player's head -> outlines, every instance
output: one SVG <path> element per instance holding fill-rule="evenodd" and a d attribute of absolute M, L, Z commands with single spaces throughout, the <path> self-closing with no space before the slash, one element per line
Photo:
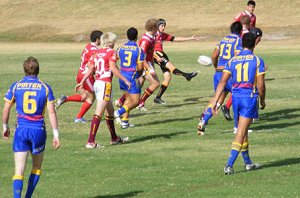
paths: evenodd
<path fill-rule="evenodd" d="M 237 21 L 235 22 L 233 22 L 230 27 L 230 29 L 231 33 L 238 34 L 238 35 L 241 34 L 242 29 L 242 25 L 241 22 Z"/>
<path fill-rule="evenodd" d="M 146 21 L 145 27 L 146 31 L 154 35 L 156 33 L 157 29 L 157 20 L 155 19 L 150 19 Z"/>
<path fill-rule="evenodd" d="M 249 30 L 249 33 L 253 34 L 255 36 L 256 42 L 255 40 L 255 45 L 257 45 L 261 40 L 263 33 L 261 29 L 259 28 L 253 28 Z"/>
<path fill-rule="evenodd" d="M 104 47 L 108 47 L 113 48 L 117 40 L 117 38 L 116 34 L 115 34 L 111 32 L 107 32 L 109 33 L 104 33 L 101 37 L 100 39 L 101 43 L 102 46 Z"/>
<path fill-rule="evenodd" d="M 157 27 L 160 32 L 163 32 L 165 28 L 166 24 L 166 20 L 165 19 L 161 19 L 161 18 L 157 20 Z"/>
<path fill-rule="evenodd" d="M 100 45 L 100 37 L 102 36 L 103 32 L 99 30 L 95 30 L 91 32 L 90 37 L 91 42 L 94 42 L 98 45 Z"/>
<path fill-rule="evenodd" d="M 252 15 L 255 9 L 256 4 L 255 1 L 251 0 L 249 0 L 247 4 L 247 11 L 251 13 Z"/>
<path fill-rule="evenodd" d="M 244 28 L 249 29 L 250 25 L 250 17 L 247 15 L 243 15 L 240 20 L 241 23 Z"/>
<path fill-rule="evenodd" d="M 131 41 L 136 41 L 138 36 L 138 30 L 136 28 L 132 27 L 128 29 L 127 32 L 127 38 Z"/>
<path fill-rule="evenodd" d="M 37 59 L 33 57 L 28 57 L 24 62 L 23 64 L 23 68 L 26 76 L 31 76 L 40 74 L 39 73 L 39 63 Z"/>
<path fill-rule="evenodd" d="M 243 35 L 242 42 L 242 46 L 243 48 L 247 48 L 253 50 L 255 46 L 255 41 L 256 39 L 254 35 L 250 33 L 247 33 Z"/>

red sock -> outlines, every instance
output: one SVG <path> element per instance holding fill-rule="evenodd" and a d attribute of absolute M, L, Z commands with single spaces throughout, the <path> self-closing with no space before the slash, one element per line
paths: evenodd
<path fill-rule="evenodd" d="M 82 98 L 80 94 L 74 94 L 76 95 L 67 96 L 66 102 L 71 101 L 78 102 L 82 102 Z"/>
<path fill-rule="evenodd" d="M 124 93 L 118 100 L 121 105 L 122 107 L 126 99 L 126 95 Z"/>
<path fill-rule="evenodd" d="M 95 139 L 97 132 L 98 129 L 101 121 L 101 117 L 96 115 L 94 115 L 94 116 L 91 123 L 90 132 L 89 136 L 88 143 L 94 143 L 95 141 Z"/>
<path fill-rule="evenodd" d="M 231 108 L 232 102 L 232 96 L 231 94 L 227 102 L 226 103 L 226 108 L 229 109 Z"/>
<path fill-rule="evenodd" d="M 145 102 L 149 96 L 151 96 L 153 92 L 151 89 L 147 88 L 143 94 L 140 100 L 140 103 L 145 103 Z"/>
<path fill-rule="evenodd" d="M 111 139 L 113 140 L 117 138 L 117 136 L 115 130 L 114 121 L 114 117 L 110 117 L 106 116 L 106 123 L 111 135 Z"/>
<path fill-rule="evenodd" d="M 80 118 L 82 118 L 92 105 L 93 104 L 87 103 L 89 102 L 84 102 L 82 105 L 80 110 L 78 114 L 77 115 L 78 120 Z"/>

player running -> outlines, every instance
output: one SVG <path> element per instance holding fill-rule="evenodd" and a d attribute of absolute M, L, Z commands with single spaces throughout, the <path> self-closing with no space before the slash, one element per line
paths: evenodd
<path fill-rule="evenodd" d="M 61 95 L 55 104 L 57 110 L 63 103 L 67 102 L 71 102 L 69 101 L 78 102 L 83 102 L 83 103 L 80 110 L 77 115 L 74 121 L 76 123 L 85 123 L 86 121 L 83 117 L 88 110 L 89 110 L 93 103 L 95 99 L 95 95 L 94 92 L 93 87 L 95 80 L 93 75 L 91 74 L 84 83 L 82 87 L 81 88 L 77 90 L 75 90 L 80 92 L 80 94 L 76 94 L 69 96 Z M 81 81 L 85 74 L 88 70 L 88 66 L 87 66 L 89 59 L 90 61 L 91 56 L 93 56 L 99 48 L 100 42 L 100 38 L 103 33 L 98 30 L 96 30 L 91 33 L 90 37 L 91 43 L 87 44 L 81 55 L 81 62 L 80 67 L 78 71 L 76 79 L 77 83 L 81 82 Z"/>
<path fill-rule="evenodd" d="M 167 89 L 171 80 L 171 73 L 175 75 L 183 76 L 184 77 L 189 81 L 198 74 L 197 72 L 187 73 L 182 71 L 178 69 L 170 62 L 168 57 L 167 55 L 163 50 L 163 41 L 170 41 L 175 42 L 184 41 L 199 40 L 196 36 L 188 37 L 176 37 L 165 33 L 166 21 L 163 19 L 158 19 L 158 30 L 156 33 L 156 40 L 154 50 L 154 57 L 155 63 L 159 65 L 163 73 L 164 79 L 162 83 L 161 84 L 160 89 L 157 95 L 154 99 L 154 102 L 160 104 L 166 104 L 164 100 L 161 99 L 162 96 Z"/>
<path fill-rule="evenodd" d="M 214 75 L 214 89 L 216 92 L 216 89 L 222 76 L 222 73 L 225 66 L 231 58 L 242 50 L 240 35 L 240 34 L 242 30 L 242 26 L 240 22 L 233 22 L 230 27 L 231 33 L 222 39 L 219 44 L 218 43 L 216 47 L 212 54 L 212 61 L 216 71 Z M 204 135 L 205 128 L 209 120 L 213 115 L 212 110 L 212 104 L 210 103 L 209 102 L 208 106 L 203 112 L 200 119 L 201 119 L 198 125 L 198 135 Z M 229 80 L 226 85 L 226 86 L 223 91 L 222 97 L 219 98 L 217 102 L 218 107 L 223 103 L 226 96 L 231 90 L 232 84 L 231 86 L 231 81 Z"/>
<path fill-rule="evenodd" d="M 217 111 L 217 103 L 223 92 L 223 91 L 230 77 L 233 81 L 232 87 L 233 107 L 234 115 L 238 115 L 238 129 L 232 144 L 232 148 L 228 160 L 224 169 L 224 173 L 229 175 L 234 173 L 233 166 L 240 152 L 241 152 L 245 164 L 245 168 L 247 171 L 259 168 L 261 165 L 253 163 L 250 158 L 248 149 L 249 145 L 248 140 L 248 130 L 253 118 L 257 117 L 258 113 L 258 97 L 260 100 L 261 109 L 265 109 L 265 94 L 266 90 L 264 77 L 265 75 L 265 68 L 264 61 L 253 53 L 255 46 L 255 38 L 251 33 L 246 33 L 244 36 L 242 41 L 243 49 L 239 54 L 231 59 L 226 65 L 221 79 L 212 102 L 214 113 Z"/>
<path fill-rule="evenodd" d="M 57 118 L 54 105 L 55 99 L 51 87 L 42 81 L 37 77 L 39 73 L 39 64 L 37 59 L 33 57 L 29 57 L 24 61 L 23 66 L 25 77 L 17 82 L 12 84 L 4 97 L 5 101 L 2 117 L 3 127 L 3 138 L 8 139 L 10 135 L 10 131 L 8 124 L 11 108 L 16 102 L 17 122 L 13 143 L 13 147 L 15 164 L 15 172 L 13 178 L 13 192 L 15 198 L 20 198 L 21 196 L 23 186 L 24 174 L 28 155 L 31 154 L 32 160 L 32 169 L 28 181 L 27 191 L 25 197 L 31 197 L 39 180 L 42 171 L 41 171 L 46 141 L 46 129 L 44 117 L 44 113 L 46 106 L 48 111 L 50 123 L 53 130 L 53 138 L 52 145 L 55 150 L 60 147 Z"/>
<path fill-rule="evenodd" d="M 104 112 L 106 109 L 106 123 L 111 135 L 111 143 L 112 145 L 121 143 L 126 141 L 129 139 L 127 137 L 123 139 L 116 135 L 114 123 L 114 112 L 113 105 L 111 100 L 112 94 L 112 82 L 113 74 L 124 81 L 126 85 L 130 88 L 131 84 L 119 71 L 116 66 L 117 57 L 115 52 L 114 47 L 117 37 L 115 34 L 109 32 L 101 36 L 101 43 L 103 47 L 98 50 L 90 59 L 88 63 L 88 68 L 89 68 L 83 77 L 80 83 L 76 85 L 75 89 L 80 88 L 84 85 L 84 83 L 92 73 L 95 73 L 95 80 L 94 87 L 97 103 L 96 109 L 91 123 L 89 136 L 88 141 L 86 148 L 90 149 L 95 148 L 99 148 L 104 147 L 95 142 L 96 135 Z"/>
<path fill-rule="evenodd" d="M 129 41 L 119 47 L 118 52 L 118 56 L 120 60 L 120 71 L 123 76 L 132 84 L 129 90 L 127 84 L 123 80 L 119 79 L 120 88 L 124 93 L 126 99 L 123 106 L 114 112 L 115 117 L 121 125 L 121 128 L 124 129 L 129 127 L 133 127 L 135 125 L 130 124 L 128 120 L 129 112 L 132 109 L 136 107 L 139 103 L 141 88 L 138 78 L 139 78 L 143 69 L 144 53 L 142 49 L 136 43 L 138 35 L 138 29 L 132 27 L 127 30 L 127 36 Z M 122 118 L 120 121 L 120 116 Z"/>

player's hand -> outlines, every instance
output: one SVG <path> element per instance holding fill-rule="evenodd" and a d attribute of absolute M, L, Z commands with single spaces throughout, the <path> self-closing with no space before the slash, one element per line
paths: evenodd
<path fill-rule="evenodd" d="M 1 135 L 3 135 L 3 139 L 8 140 L 10 136 L 10 129 L 8 128 L 5 130 L 3 130 L 3 134 Z"/>
<path fill-rule="evenodd" d="M 58 136 L 56 139 L 54 136 L 53 140 L 52 145 L 55 150 L 59 148 L 60 146 L 60 142 Z"/>
<path fill-rule="evenodd" d="M 260 100 L 260 109 L 264 110 L 262 109 L 264 109 L 266 105 L 264 100 Z"/>
<path fill-rule="evenodd" d="M 129 91 L 131 87 L 131 83 L 127 80 L 126 79 L 125 83 L 128 87 L 128 89 Z"/>
<path fill-rule="evenodd" d="M 78 90 L 82 89 L 83 84 L 82 83 L 78 83 L 75 87 L 75 91 L 77 92 Z"/>
<path fill-rule="evenodd" d="M 212 106 L 212 111 L 213 115 L 219 114 L 218 113 L 218 111 L 217 104 L 213 98 L 211 101 L 210 99 L 210 103 Z"/>

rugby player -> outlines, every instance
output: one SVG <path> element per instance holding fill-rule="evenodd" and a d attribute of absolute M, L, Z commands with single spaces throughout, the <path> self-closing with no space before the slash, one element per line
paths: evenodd
<path fill-rule="evenodd" d="M 234 21 L 240 21 L 242 16 L 245 16 L 246 15 L 250 17 L 250 27 L 249 27 L 250 29 L 255 28 L 256 24 L 256 17 L 254 13 L 255 8 L 256 4 L 255 1 L 251 0 L 249 1 L 248 1 L 246 10 L 242 12 L 241 12 L 235 17 Z"/>

